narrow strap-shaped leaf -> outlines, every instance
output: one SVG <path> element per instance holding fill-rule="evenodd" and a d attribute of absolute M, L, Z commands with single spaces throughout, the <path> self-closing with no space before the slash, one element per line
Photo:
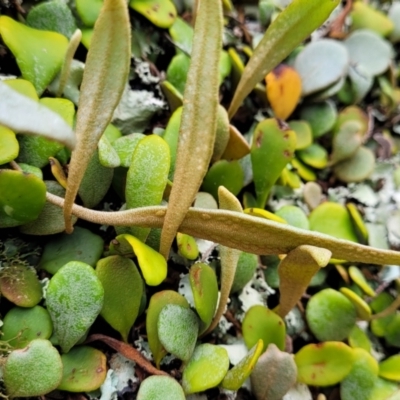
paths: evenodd
<path fill-rule="evenodd" d="M 184 96 L 176 165 L 173 184 L 161 237 L 160 253 L 167 257 L 170 247 L 176 235 L 177 231 L 196 195 L 207 170 L 213 152 L 217 123 L 219 76 L 218 68 L 222 41 L 222 4 L 213 0 L 202 0 L 199 5 L 194 33 L 194 42 Z"/>
<path fill-rule="evenodd" d="M 206 332 L 207 333 L 212 331 L 217 325 L 226 308 L 234 279 L 238 261 L 241 253 L 241 251 L 236 249 L 224 246 L 220 246 L 221 270 L 221 282 L 220 297 L 218 306 L 212 321 Z M 241 205 L 237 198 L 224 187 L 220 186 L 218 190 L 218 196 L 221 210 L 222 209 L 233 211 L 240 213 L 243 212 Z"/>
<path fill-rule="evenodd" d="M 1 100 L 0 115 L 0 124 L 3 125 L 16 132 L 21 133 L 40 135 L 52 140 L 58 141 L 73 149 L 76 143 L 75 134 L 71 128 L 60 115 L 52 111 L 47 107 L 19 93 L 0 81 L 0 96 Z"/>
<path fill-rule="evenodd" d="M 341 2 L 338 0 L 293 0 L 291 4 L 283 11 L 279 15 L 269 27 L 261 41 L 255 50 L 244 70 L 236 90 L 228 112 L 231 119 L 243 101 L 256 85 L 259 82 L 275 67 L 298 45 L 326 20 L 335 7 Z"/>
<path fill-rule="evenodd" d="M 203 239 L 209 240 L 223 245 L 259 255 L 268 254 L 286 254 L 298 246 L 306 244 L 327 249 L 332 252 L 332 257 L 349 261 L 383 265 L 388 264 L 400 265 L 400 252 L 380 249 L 358 244 L 347 240 L 339 239 L 329 235 L 301 229 L 262 218 L 257 218 L 241 213 L 223 210 L 198 209 L 190 208 L 179 229 L 182 232 Z M 130 210 L 115 212 L 104 212 L 87 209 L 77 205 L 73 205 L 73 213 L 78 217 L 99 224 L 125 226 L 139 226 L 157 228 L 162 227 L 167 208 L 163 206 L 146 207 Z M 47 193 L 45 198 L 53 204 L 63 207 L 64 200 L 60 197 Z"/>
<path fill-rule="evenodd" d="M 88 53 L 81 88 L 77 118 L 76 131 L 78 142 L 72 155 L 69 170 L 68 185 L 65 198 L 64 215 L 67 232 L 72 232 L 71 212 L 74 201 L 87 166 L 100 138 L 110 121 L 115 108 L 119 101 L 126 83 L 130 64 L 130 26 L 127 5 L 125 0 L 105 0 L 98 19 L 96 22 L 89 52 Z"/>
<path fill-rule="evenodd" d="M 328 263 L 332 253 L 326 249 L 308 245 L 304 245 L 296 248 L 289 253 L 281 262 L 278 269 L 280 280 L 280 303 L 276 311 L 282 318 L 286 316 L 289 311 L 294 307 L 306 290 L 312 278 L 318 271 L 321 267 L 325 267 Z"/>

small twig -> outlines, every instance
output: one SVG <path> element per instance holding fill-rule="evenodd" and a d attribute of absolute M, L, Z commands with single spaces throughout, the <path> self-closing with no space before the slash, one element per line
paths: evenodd
<path fill-rule="evenodd" d="M 141 368 L 148 373 L 154 375 L 162 375 L 169 376 L 166 372 L 159 370 L 152 365 L 138 350 L 131 346 L 125 343 L 105 335 L 99 334 L 92 334 L 85 342 L 88 343 L 98 340 L 102 341 L 115 350 L 130 360 L 134 361 Z"/>
<path fill-rule="evenodd" d="M 14 161 L 10 161 L 9 163 L 11 167 L 15 170 L 20 171 L 22 171 L 21 167 Z"/>
<path fill-rule="evenodd" d="M 329 34 L 330 37 L 339 39 L 344 37 L 346 35 L 343 31 L 343 27 L 345 23 L 346 18 L 350 12 L 352 8 L 352 6 L 353 0 L 347 0 L 346 4 L 345 6 L 336 19 L 332 23 L 330 27 Z"/>

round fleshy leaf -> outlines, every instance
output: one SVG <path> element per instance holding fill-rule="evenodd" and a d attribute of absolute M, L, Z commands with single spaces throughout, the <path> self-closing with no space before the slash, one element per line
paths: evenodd
<path fill-rule="evenodd" d="M 329 202 L 323 203 L 313 210 L 309 216 L 310 230 L 321 232 L 338 238 L 357 242 L 357 237 L 352 224 L 349 213 L 345 207 L 337 203 Z"/>
<path fill-rule="evenodd" d="M 260 357 L 251 376 L 252 390 L 257 400 L 280 400 L 296 382 L 297 372 L 297 368 L 292 355 L 279 350 L 274 344 L 270 344 L 265 352 Z"/>
<path fill-rule="evenodd" d="M 20 148 L 20 152 L 18 157 L 18 161 L 42 168 L 49 163 L 49 157 L 54 157 L 64 146 L 60 142 L 53 141 L 41 136 L 23 135 L 19 135 Z M 40 98 L 40 103 L 58 114 L 72 127 L 74 119 L 75 111 L 74 105 L 70 100 L 57 98 Z"/>
<path fill-rule="evenodd" d="M 319 103 L 311 104 L 305 106 L 301 108 L 300 113 L 301 119 L 306 121 L 310 124 L 312 132 L 314 138 L 318 138 L 328 132 L 332 129 L 335 123 L 337 116 L 337 112 L 335 104 L 331 101 L 327 101 Z"/>
<path fill-rule="evenodd" d="M 65 390 L 69 392 L 87 392 L 99 389 L 105 380 L 107 372 L 107 360 L 105 355 L 100 351 L 88 346 L 81 346 L 73 348 L 68 354 L 63 354 L 61 358 L 63 366 L 63 376 L 58 388 L 60 390 Z"/>
<path fill-rule="evenodd" d="M 189 277 L 190 284 L 193 294 L 196 310 L 202 322 L 202 331 L 208 328 L 214 316 L 218 300 L 218 285 L 216 275 L 213 269 L 205 263 L 196 263 L 190 268 Z"/>
<path fill-rule="evenodd" d="M 46 186 L 42 180 L 32 174 L 26 174 L 19 171 L 7 170 L 0 170 L 0 216 L 10 217 L 18 222 L 23 223 L 36 219 L 45 205 L 46 199 Z"/>
<path fill-rule="evenodd" d="M 76 227 L 72 233 L 73 234 L 64 234 L 47 242 L 44 248 L 43 254 L 39 264 L 39 268 L 43 269 L 53 275 L 64 265 L 71 261 L 80 261 L 94 267 L 100 258 L 103 251 L 104 243 L 101 237 L 84 228 Z"/>
<path fill-rule="evenodd" d="M 3 378 L 7 391 L 8 396 L 13 397 L 31 397 L 44 395 L 55 389 L 61 380 L 63 368 L 60 355 L 48 340 L 42 339 L 34 339 L 26 348 L 12 351 L 7 358 L 3 372 Z"/>
<path fill-rule="evenodd" d="M 146 330 L 150 349 L 157 367 L 159 367 L 161 360 L 167 353 L 160 341 L 158 333 L 158 328 L 157 326 L 160 313 L 164 307 L 171 304 L 175 304 L 189 309 L 189 305 L 186 299 L 175 291 L 165 290 L 154 294 L 151 298 L 148 306 L 146 320 Z"/>
<path fill-rule="evenodd" d="M 350 372 L 341 383 L 340 390 L 341 400 L 362 400 L 369 399 L 378 375 L 378 363 L 366 350 L 358 348 L 353 350 L 354 354 L 354 363 Z"/>
<path fill-rule="evenodd" d="M 312 167 L 319 169 L 325 168 L 328 162 L 328 154 L 325 148 L 316 143 L 312 143 L 309 147 L 298 151 L 297 154 L 298 158 L 306 164 Z"/>
<path fill-rule="evenodd" d="M 306 308 L 306 318 L 310 329 L 319 341 L 338 340 L 342 340 L 347 338 L 355 324 L 357 315 L 356 310 L 351 301 L 345 296 L 336 290 L 328 288 L 316 293 L 309 301 Z"/>
<path fill-rule="evenodd" d="M 184 20 L 178 16 L 175 20 L 173 24 L 169 29 L 170 34 L 175 43 L 179 45 L 179 48 L 177 46 L 176 50 L 177 52 L 181 51 L 179 49 L 184 49 L 188 55 L 192 52 L 193 32 L 193 27 Z"/>
<path fill-rule="evenodd" d="M 100 314 L 112 327 L 120 333 L 124 341 L 128 342 L 128 334 L 138 315 L 143 293 L 143 284 L 142 279 L 136 266 L 130 259 L 115 255 L 98 260 L 96 271 L 98 277 L 104 288 L 104 300 L 103 307 Z"/>
<path fill-rule="evenodd" d="M 167 28 L 171 27 L 175 20 L 177 13 L 174 3 L 170 0 L 131 0 L 129 4 L 131 8 L 143 15 L 146 18 L 155 25 L 161 28 Z"/>
<path fill-rule="evenodd" d="M 350 80 L 351 87 L 353 94 L 353 98 L 352 103 L 359 103 L 368 93 L 371 89 L 374 82 L 374 78 L 366 71 L 364 66 L 359 64 L 357 65 L 350 65 L 349 68 L 348 76 Z"/>
<path fill-rule="evenodd" d="M 323 40 L 314 41 L 307 45 L 296 58 L 294 66 L 301 78 L 302 82 L 302 92 L 304 96 L 317 92 L 330 86 L 336 82 L 346 74 L 349 62 L 349 56 L 347 50 L 340 42 L 329 39 L 321 39 Z"/>
<path fill-rule="evenodd" d="M 35 269 L 21 265 L 15 265 L 13 266 L 3 268 L 0 274 L 0 291 L 3 296 L 18 306 L 23 307 L 32 307 L 38 304 L 42 298 L 42 288 Z"/>
<path fill-rule="evenodd" d="M 387 327 L 396 316 L 393 314 L 382 318 L 375 319 L 371 321 L 371 330 L 374 335 L 379 337 L 383 337 L 387 331 Z M 381 312 L 391 305 L 394 299 L 390 294 L 386 292 L 382 292 L 371 301 L 370 306 L 375 313 Z"/>
<path fill-rule="evenodd" d="M 362 319 L 363 320 L 369 320 L 372 314 L 372 312 L 368 304 L 356 293 L 352 290 L 348 288 L 344 287 L 342 287 L 339 291 L 343 294 L 352 302 L 354 307 L 355 307 L 358 318 Z"/>
<path fill-rule="evenodd" d="M 286 330 L 285 325 L 281 317 L 262 305 L 255 305 L 247 311 L 242 324 L 243 337 L 247 347 L 250 349 L 256 344 L 259 339 L 263 339 L 264 347 L 263 351 L 265 351 L 270 343 L 274 344 L 281 350 L 283 350 L 285 346 L 285 340 Z"/>
<path fill-rule="evenodd" d="M 331 162 L 336 163 L 351 158 L 362 144 L 363 127 L 360 121 L 355 120 L 351 120 L 341 124 L 339 130 L 335 134 L 333 138 L 332 145 L 332 149 Z"/>
<path fill-rule="evenodd" d="M 176 238 L 179 254 L 188 259 L 189 260 L 195 260 L 199 257 L 199 252 L 197 244 L 195 240 L 192 236 L 181 233 L 178 232 Z"/>
<path fill-rule="evenodd" d="M 224 378 L 229 368 L 229 359 L 227 351 L 223 348 L 218 346 L 206 343 L 197 346 L 192 356 L 183 372 L 182 381 L 182 386 L 186 394 L 201 392 L 217 386 Z"/>
<path fill-rule="evenodd" d="M 398 354 L 390 357 L 383 361 L 379 364 L 379 376 L 386 379 L 394 381 L 400 381 L 400 354 Z"/>
<path fill-rule="evenodd" d="M 120 159 L 116 151 L 107 137 L 104 133 L 100 138 L 98 144 L 99 160 L 102 165 L 108 168 L 115 168 L 120 166 Z"/>
<path fill-rule="evenodd" d="M 190 309 L 177 305 L 172 304 L 164 306 L 159 315 L 157 326 L 159 339 L 165 349 L 178 358 L 186 362 L 190 359 L 196 344 L 199 328 L 198 320 L 195 314 Z"/>
<path fill-rule="evenodd" d="M 317 176 L 313 169 L 308 166 L 307 166 L 302 162 L 296 158 L 294 158 L 291 162 L 292 165 L 299 177 L 308 182 L 317 180 Z"/>
<path fill-rule="evenodd" d="M 361 329 L 358 325 L 355 325 L 351 331 L 348 338 L 349 345 L 353 348 L 361 348 L 365 350 L 369 353 L 370 353 L 372 346 L 371 342 L 368 337 L 368 336 L 365 331 Z"/>
<path fill-rule="evenodd" d="M 360 146 L 357 150 L 352 157 L 334 166 L 334 172 L 337 178 L 347 183 L 354 182 L 360 182 L 364 180 L 371 175 L 374 170 L 375 166 L 375 157 L 372 151 L 368 148 L 364 146 Z"/>
<path fill-rule="evenodd" d="M 13 160 L 18 156 L 19 150 L 19 144 L 17 140 L 14 132 L 4 126 L 0 126 L 0 146 L 1 150 L 0 155 L 0 165 L 5 164 Z"/>
<path fill-rule="evenodd" d="M 123 167 L 128 168 L 130 167 L 134 151 L 137 145 L 141 139 L 145 137 L 145 135 L 138 133 L 132 133 L 132 134 L 120 137 L 113 142 L 112 145 L 116 151 L 118 156 L 120 160 L 120 165 Z"/>
<path fill-rule="evenodd" d="M 174 379 L 168 376 L 158 376 L 155 375 L 148 377 L 141 383 L 137 396 L 137 400 L 185 400 L 186 398 L 182 388 L 180 384 Z"/>
<path fill-rule="evenodd" d="M 399 398 L 396 396 L 398 393 L 398 385 L 385 379 L 378 377 L 375 381 L 372 391 L 368 400 L 396 400 Z"/>
<path fill-rule="evenodd" d="M 351 30 L 368 29 L 382 36 L 387 36 L 394 30 L 394 25 L 392 21 L 384 13 L 361 1 L 356 1 L 352 7 L 352 11 L 350 14 L 352 22 L 351 25 Z"/>
<path fill-rule="evenodd" d="M 396 43 L 400 40 L 400 28 L 399 24 L 400 18 L 400 4 L 396 2 L 393 2 L 388 12 L 388 16 L 393 23 L 394 28 L 390 36 L 390 38 L 391 42 Z"/>
<path fill-rule="evenodd" d="M 389 43 L 387 42 L 378 35 L 370 30 L 366 29 L 360 29 L 349 35 L 343 43 L 347 49 L 350 57 L 350 61 L 352 64 L 361 65 L 364 70 L 371 76 L 379 75 L 386 71 L 392 59 L 392 49 Z"/>
<path fill-rule="evenodd" d="M 257 255 L 245 252 L 242 252 L 239 257 L 236 269 L 235 274 L 234 280 L 231 289 L 231 293 L 236 293 L 243 289 L 246 284 L 250 281 L 254 274 L 258 266 L 258 259 Z"/>
<path fill-rule="evenodd" d="M 366 294 L 371 297 L 373 297 L 376 295 L 375 292 L 368 283 L 365 277 L 360 269 L 354 266 L 350 266 L 348 271 L 351 278 L 363 291 Z"/>
<path fill-rule="evenodd" d="M 308 219 L 306 215 L 302 209 L 296 206 L 286 205 L 277 210 L 275 214 L 287 221 L 288 224 L 296 227 L 302 229 L 309 230 L 309 223 Z"/>
<path fill-rule="evenodd" d="M 313 138 L 311 126 L 308 122 L 299 120 L 300 121 L 290 121 L 288 122 L 290 129 L 292 129 L 296 134 L 296 150 L 298 150 L 306 148 L 312 144 L 312 140 Z"/>
<path fill-rule="evenodd" d="M 62 208 L 48 202 L 47 201 L 38 217 L 34 220 L 25 224 L 20 227 L 20 231 L 25 234 L 42 236 L 45 235 L 51 235 L 65 231 L 65 223 Z M 64 198 L 65 194 L 65 189 L 55 181 L 45 181 L 47 192 L 58 196 Z M 72 220 L 73 225 L 76 221 L 77 217 L 73 215 Z M 85 247 L 85 252 L 93 250 L 93 248 Z M 102 244 L 99 256 L 99 258 L 102 250 Z M 65 262 L 59 265 L 59 267 L 65 264 Z M 50 239 L 48 243 L 53 242 Z M 37 167 L 31 167 L 32 169 Z M 45 250 L 47 247 L 46 243 Z"/>
<path fill-rule="evenodd" d="M 47 310 L 40 306 L 35 306 L 31 308 L 25 308 L 13 307 L 5 316 L 3 321 L 2 332 L 3 330 L 2 340 L 8 342 L 13 348 L 22 348 L 28 345 L 33 339 L 50 339 L 53 329 L 53 325 L 49 314 Z"/>
<path fill-rule="evenodd" d="M 313 182 L 307 182 L 304 186 L 304 193 L 303 191 L 304 200 L 307 205 L 310 209 L 311 211 L 318 207 L 321 203 L 322 199 L 322 190 L 321 186 L 317 183 Z"/>
<path fill-rule="evenodd" d="M 300 99 L 302 88 L 302 81 L 297 71 L 292 67 L 282 64 L 266 75 L 266 89 L 267 97 L 276 118 L 286 120 L 292 113 L 296 107 Z"/>
<path fill-rule="evenodd" d="M 230 139 L 230 127 L 228 115 L 226 109 L 220 105 L 218 105 L 217 120 L 216 136 L 214 144 L 213 153 L 211 160 L 211 162 L 217 161 L 221 158 L 225 151 L 228 143 Z"/>
<path fill-rule="evenodd" d="M 104 290 L 101 283 L 92 267 L 82 262 L 72 261 L 62 267 L 51 279 L 48 287 L 46 300 L 47 308 L 51 316 L 53 322 L 55 335 L 59 342 L 63 352 L 68 352 L 81 338 L 92 324 L 102 309 L 104 296 Z"/>
<path fill-rule="evenodd" d="M 0 16 L 0 33 L 4 42 L 12 52 L 22 73 L 23 77 L 33 83 L 39 96 L 51 82 L 62 67 L 66 50 L 68 45 L 68 41 L 66 37 L 56 32 L 43 31 L 26 26 L 6 16 Z"/>
<path fill-rule="evenodd" d="M 287 164 L 293 157 L 296 144 L 296 133 L 289 129 L 287 125 L 281 126 L 276 119 L 267 119 L 260 122 L 256 127 L 254 133 L 251 151 L 251 159 L 253 174 L 253 178 L 257 196 L 257 201 L 260 208 L 264 208 L 269 192 L 276 181 Z"/>
<path fill-rule="evenodd" d="M 187 74 L 189 69 L 190 59 L 187 55 L 183 53 L 179 53 L 173 57 L 169 64 L 166 73 L 167 79 L 182 95 L 184 91 L 187 78 Z"/>
<path fill-rule="evenodd" d="M 147 285 L 152 286 L 157 286 L 167 277 L 167 263 L 164 257 L 159 253 L 132 235 L 127 234 L 123 234 L 116 237 L 115 241 L 119 244 L 110 246 L 111 249 L 120 246 L 126 249 L 128 248 L 132 249 L 137 258 L 139 266 L 142 272 L 143 277 Z"/>
<path fill-rule="evenodd" d="M 101 8 L 103 4 L 103 0 L 76 0 L 76 8 L 79 16 L 84 23 L 88 27 L 93 27 L 99 15 Z"/>
<path fill-rule="evenodd" d="M 79 188 L 79 195 L 82 200 L 85 207 L 92 208 L 96 206 L 104 197 L 111 185 L 114 170 L 103 166 L 100 161 L 98 149 L 93 154 L 87 167 L 83 178 Z"/>
<path fill-rule="evenodd" d="M 225 389 L 231 390 L 238 391 L 242 385 L 252 372 L 263 350 L 263 343 L 261 338 L 253 347 L 243 359 L 230 370 L 228 372 L 220 385 Z"/>
<path fill-rule="evenodd" d="M 391 320 L 388 324 L 386 328 L 385 337 L 386 340 L 389 344 L 398 348 L 400 348 L 400 314 L 396 314 L 394 315 L 393 315 Z"/>
<path fill-rule="evenodd" d="M 298 369 L 297 381 L 314 386 L 328 386 L 337 384 L 345 378 L 352 369 L 355 358 L 354 350 L 342 342 L 325 342 L 318 344 L 309 344 L 305 346 L 296 354 L 294 359 Z"/>
<path fill-rule="evenodd" d="M 52 31 L 57 32 L 69 38 L 71 37 L 77 28 L 75 20 L 71 10 L 66 3 L 58 0 L 53 0 L 37 5 L 30 10 L 26 20 L 27 25 L 34 28 L 46 31 Z"/>
<path fill-rule="evenodd" d="M 223 186 L 233 194 L 238 195 L 243 186 L 244 173 L 239 161 L 235 160 L 234 161 L 220 160 L 213 164 L 204 178 L 202 189 L 203 190 L 213 195 L 215 199 L 218 199 L 218 187 Z"/>
<path fill-rule="evenodd" d="M 178 108 L 182 106 L 183 102 L 183 96 L 181 93 L 173 84 L 166 80 L 160 82 L 160 87 L 163 93 L 167 100 L 171 112 L 175 112 Z"/>
<path fill-rule="evenodd" d="M 348 121 L 358 121 L 361 125 L 361 131 L 362 135 L 365 135 L 368 129 L 369 123 L 368 115 L 358 106 L 348 106 L 338 114 L 335 125 L 333 130 L 335 135 L 337 133 L 342 125 Z"/>
<path fill-rule="evenodd" d="M 140 140 L 135 148 L 127 175 L 125 193 L 127 209 L 156 205 L 160 205 L 167 182 L 170 165 L 170 157 L 168 144 L 159 136 L 153 134 L 147 136 Z M 144 242 L 150 232 L 150 228 L 136 227 L 130 227 L 129 232 L 136 237 Z"/>
<path fill-rule="evenodd" d="M 245 208 L 243 212 L 250 215 L 259 217 L 278 222 L 283 224 L 287 224 L 286 220 L 280 217 L 275 214 L 264 209 L 253 207 L 249 208 Z"/>

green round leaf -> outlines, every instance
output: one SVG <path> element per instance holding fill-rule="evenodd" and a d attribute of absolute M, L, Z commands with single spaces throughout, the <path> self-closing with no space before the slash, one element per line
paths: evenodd
<path fill-rule="evenodd" d="M 213 195 L 215 199 L 218 199 L 218 187 L 223 186 L 229 190 L 232 194 L 237 195 L 243 187 L 244 175 L 241 165 L 237 160 L 233 161 L 221 160 L 213 164 L 204 178 L 202 189 L 203 190 Z"/>
<path fill-rule="evenodd" d="M 400 348 L 400 314 L 396 313 L 398 314 L 393 315 L 391 320 L 388 324 L 386 328 L 385 337 L 386 340 L 389 344 L 398 348 Z"/>
<path fill-rule="evenodd" d="M 53 329 L 53 325 L 49 314 L 47 310 L 40 306 L 35 306 L 31 308 L 24 308 L 14 307 L 6 314 L 3 320 L 4 324 L 2 328 L 3 333 L 2 338 L 3 341 L 7 341 L 13 348 L 22 348 L 28 345 L 33 339 L 50 339 Z"/>
<path fill-rule="evenodd" d="M 0 126 L 0 165 L 5 164 L 13 160 L 18 156 L 19 150 L 19 144 L 17 140 L 14 132 L 4 126 Z"/>
<path fill-rule="evenodd" d="M 338 291 L 329 288 L 321 291 L 314 295 L 309 301 L 306 308 L 306 318 L 311 331 L 321 341 L 336 340 L 342 340 L 347 338 L 355 324 L 356 320 L 356 311 L 350 300 Z"/>
<path fill-rule="evenodd" d="M 229 359 L 227 351 L 223 348 L 218 346 L 206 343 L 197 346 L 192 356 L 183 372 L 182 381 L 182 385 L 185 393 L 188 394 L 205 391 L 206 390 L 217 386 L 224 379 L 229 367 Z"/>
<path fill-rule="evenodd" d="M 63 354 L 61 358 L 63 366 L 63 376 L 58 388 L 60 390 L 65 390 L 71 392 L 87 392 L 99 389 L 106 377 L 107 371 L 107 360 L 105 355 L 100 351 L 88 346 L 81 346 L 73 348 L 68 354 Z"/>
<path fill-rule="evenodd" d="M 51 82 L 62 67 L 66 50 L 68 45 L 68 41 L 66 37 L 56 32 L 43 31 L 26 26 L 4 15 L 0 17 L 0 33 L 4 42 L 14 55 L 24 78 L 33 83 L 39 96 Z"/>
<path fill-rule="evenodd" d="M 60 356 L 58 352 L 47 339 L 34 339 L 26 348 L 12 351 L 7 358 L 4 368 L 3 377 L 4 383 L 6 387 L 8 396 L 13 397 L 31 397 L 44 395 L 55 389 L 61 380 L 63 368 Z"/>
<path fill-rule="evenodd" d="M 158 376 L 154 375 L 147 378 L 141 383 L 137 396 L 137 400 L 185 400 L 186 398 L 182 388 L 176 380 L 168 376 Z"/>
<path fill-rule="evenodd" d="M 189 269 L 189 279 L 194 299 L 196 310 L 203 324 L 202 331 L 208 328 L 214 316 L 218 300 L 218 285 L 216 275 L 213 269 L 205 263 L 196 263 Z"/>
<path fill-rule="evenodd" d="M 120 333 L 124 341 L 128 342 L 128 334 L 138 315 L 143 293 L 143 284 L 142 279 L 136 266 L 130 259 L 116 255 L 104 258 L 98 261 L 96 268 L 97 275 L 104 288 L 104 301 L 101 316 L 115 329 Z"/>
<path fill-rule="evenodd" d="M 29 12 L 26 22 L 30 27 L 47 31 L 54 31 L 64 35 L 68 38 L 70 38 L 77 28 L 73 14 L 67 4 L 59 0 L 52 0 L 40 4 L 32 8 Z"/>
<path fill-rule="evenodd" d="M 313 139 L 311 126 L 308 122 L 304 121 L 290 121 L 288 122 L 290 129 L 292 129 L 296 134 L 296 150 L 304 149 L 312 144 L 312 139 Z"/>
<path fill-rule="evenodd" d="M 347 183 L 354 182 L 360 182 L 364 180 L 371 175 L 374 170 L 375 166 L 375 157 L 372 151 L 368 148 L 364 146 L 360 146 L 357 150 L 352 157 L 334 166 L 334 172 L 337 178 Z"/>
<path fill-rule="evenodd" d="M 302 92 L 304 96 L 317 92 L 333 84 L 346 74 L 349 62 L 349 56 L 344 46 L 338 41 L 330 39 L 321 39 L 323 40 L 314 41 L 308 44 L 300 53 L 296 58 L 294 66 L 300 75 L 302 82 Z"/>
<path fill-rule="evenodd" d="M 165 290 L 156 293 L 151 297 L 147 311 L 146 322 L 146 330 L 150 349 L 157 367 L 159 367 L 161 360 L 167 353 L 160 341 L 158 333 L 158 321 L 161 310 L 166 306 L 170 304 L 175 304 L 189 309 L 189 304 L 185 298 L 176 292 L 171 290 Z"/>
<path fill-rule="evenodd" d="M 339 204 L 331 202 L 325 202 L 313 210 L 309 216 L 310 230 L 317 231 L 323 233 L 342 239 L 351 240 L 349 241 L 358 242 L 357 237 L 352 224 L 349 213 L 345 207 Z"/>
<path fill-rule="evenodd" d="M 283 350 L 285 346 L 285 341 L 286 329 L 282 318 L 264 306 L 260 305 L 255 305 L 247 311 L 242 324 L 243 337 L 247 347 L 250 349 L 256 344 L 259 339 L 262 339 L 264 344 L 264 352 L 270 343 L 274 344 L 281 350 Z"/>
<path fill-rule="evenodd" d="M 170 0 L 131 0 L 129 4 L 133 9 L 141 14 L 155 25 L 161 28 L 168 28 L 174 23 L 177 13 L 174 3 Z"/>
<path fill-rule="evenodd" d="M 400 370 L 399 366 L 400 364 L 400 354 L 398 354 L 390 357 L 383 361 L 379 364 L 379 376 L 386 379 L 394 381 L 400 381 Z"/>
<path fill-rule="evenodd" d="M 231 293 L 236 293 L 243 289 L 246 284 L 250 281 L 253 276 L 258 265 L 258 259 L 257 255 L 244 252 L 241 252 L 236 268 L 234 280 L 231 289 Z"/>
<path fill-rule="evenodd" d="M 377 380 L 378 370 L 378 363 L 366 350 L 358 348 L 353 350 L 354 354 L 354 363 L 351 371 L 350 372 L 341 383 L 340 390 L 341 400 L 362 400 L 369 399 L 373 389 L 376 378 Z"/>
<path fill-rule="evenodd" d="M 296 206 L 286 205 L 277 210 L 275 214 L 284 219 L 288 224 L 296 227 L 302 229 L 309 230 L 309 223 L 308 219 L 306 215 L 302 209 Z"/>
<path fill-rule="evenodd" d="M 348 375 L 352 368 L 355 360 L 355 355 L 354 350 L 349 347 L 345 344 L 341 342 L 325 342 L 318 344 L 309 344 L 303 347 L 295 356 L 295 360 L 298 370 L 298 374 L 297 378 L 299 382 L 314 386 L 328 386 L 337 384 L 341 381 Z"/>
<path fill-rule="evenodd" d="M 86 26 L 93 27 L 99 15 L 101 8 L 103 4 L 103 0 L 76 0 L 76 8 L 79 16 Z"/>
<path fill-rule="evenodd" d="M 196 344 L 199 328 L 198 320 L 195 314 L 188 308 L 173 304 L 165 306 L 160 312 L 157 323 L 158 335 L 160 341 L 166 350 L 178 358 L 187 362 L 191 357 Z"/>
<path fill-rule="evenodd" d="M 72 261 L 65 265 L 54 275 L 50 281 L 47 292 L 46 304 L 54 325 L 54 332 L 59 342 L 63 352 L 68 352 L 79 340 L 85 333 L 92 324 L 102 309 L 104 296 L 104 290 L 101 283 L 92 267 L 82 262 Z"/>
<path fill-rule="evenodd" d="M 63 266 L 71 261 L 80 261 L 94 267 L 101 256 L 103 251 L 104 243 L 101 237 L 84 228 L 76 227 L 75 228 L 72 234 L 64 234 L 47 242 L 44 249 L 39 265 L 39 268 L 43 269 L 53 275 Z"/>
<path fill-rule="evenodd" d="M 392 59 L 392 49 L 389 43 L 387 42 L 378 35 L 372 31 L 367 29 L 359 29 L 349 35 L 343 43 L 347 49 L 350 57 L 350 61 L 352 64 L 361 65 L 362 67 L 369 75 L 374 76 L 379 75 L 386 71 Z"/>
<path fill-rule="evenodd" d="M 7 170 L 0 170 L 0 216 L 8 216 L 21 223 L 21 224 L 36 219 L 45 205 L 46 199 L 46 187 L 43 181 L 32 174 L 26 174 L 19 171 Z"/>
<path fill-rule="evenodd" d="M 312 132 L 314 138 L 318 138 L 328 132 L 332 129 L 335 123 L 337 116 L 337 112 L 335 104 L 331 101 L 325 101 L 325 102 L 310 104 L 303 106 L 300 111 L 300 115 L 302 120 L 306 120 L 310 124 Z"/>
<path fill-rule="evenodd" d="M 38 304 L 42 298 L 42 288 L 35 269 L 33 268 L 22 265 L 15 265 L 2 269 L 0 276 L 0 291 L 3 296 L 18 306 L 23 307 L 32 307 Z"/>

